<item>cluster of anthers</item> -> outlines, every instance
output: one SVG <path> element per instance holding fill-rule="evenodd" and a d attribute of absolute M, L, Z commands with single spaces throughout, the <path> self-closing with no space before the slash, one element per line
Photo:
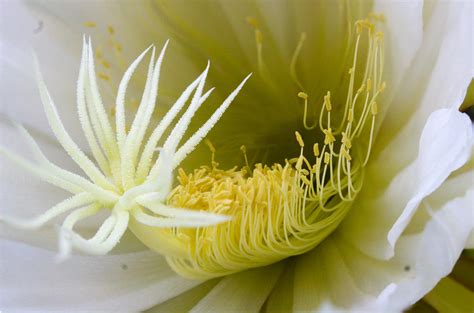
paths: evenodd
<path fill-rule="evenodd" d="M 156 102 L 161 66 L 168 42 L 166 42 L 155 62 L 155 46 L 148 47 L 127 69 L 118 87 L 115 110 L 115 126 L 109 120 L 97 85 L 92 44 L 84 39 L 82 55 L 77 86 L 77 109 L 81 126 L 96 164 L 80 149 L 67 132 L 42 77 L 35 57 L 35 63 L 39 92 L 50 127 L 63 148 L 88 177 L 84 177 L 59 167 L 48 160 L 27 130 L 19 124 L 15 125 L 30 147 L 36 163 L 24 158 L 8 149 L 0 146 L 0 153 L 25 169 L 47 182 L 74 194 L 34 219 L 28 221 L 6 216 L 0 217 L 0 221 L 19 228 L 30 229 L 39 228 L 57 216 L 69 212 L 60 229 L 60 258 L 66 258 L 73 248 L 92 254 L 106 254 L 116 246 L 127 229 L 130 221 L 158 228 L 193 228 L 215 225 L 229 220 L 230 216 L 168 206 L 166 201 L 173 185 L 173 171 L 208 133 L 216 123 L 239 92 L 250 75 L 230 94 L 204 124 L 178 148 L 193 116 L 200 106 L 212 94 L 213 88 L 203 93 L 209 66 L 188 86 L 150 134 L 147 133 Z M 151 49 L 151 57 L 142 98 L 131 126 L 126 125 L 125 108 L 125 95 L 130 79 L 141 61 Z M 87 239 L 74 231 L 74 226 L 80 221 L 105 209 L 111 212 L 92 237 Z M 170 132 L 162 146 L 158 147 L 161 138 L 194 93 L 189 105 Z"/>
<path fill-rule="evenodd" d="M 338 112 L 342 117 L 339 123 L 335 125 L 332 117 L 333 107 L 329 91 L 324 98 L 319 118 L 312 126 L 307 124 L 308 95 L 302 92 L 297 95 L 304 100 L 304 127 L 309 130 L 319 127 L 325 139 L 321 146 L 317 142 L 312 146 L 313 158 L 308 158 L 303 154 L 305 146 L 302 136 L 296 131 L 296 140 L 301 149 L 300 155 L 281 164 L 268 165 L 256 164 L 251 168 L 248 164 L 240 169 L 221 170 L 214 160 L 215 148 L 209 143 L 212 153 L 212 166 L 204 166 L 189 174 L 180 169 L 178 178 L 180 184 L 170 193 L 168 203 L 172 206 L 201 210 L 221 215 L 232 216 L 232 220 L 227 223 L 194 229 L 175 228 L 159 230 L 162 242 L 174 240 L 173 251 L 166 249 L 163 245 L 152 247 L 165 254 L 171 267 L 183 276 L 193 278 L 207 278 L 225 275 L 246 269 L 270 264 L 293 255 L 302 254 L 315 247 L 337 227 L 349 210 L 363 183 L 364 167 L 369 159 L 378 109 L 376 100 L 386 87 L 382 79 L 384 58 L 383 33 L 375 31 L 375 25 L 367 19 L 356 22 L 356 38 L 353 63 L 349 71 L 349 88 L 343 112 Z M 366 51 L 359 53 L 362 39 L 367 41 Z M 246 148 L 242 146 L 242 152 L 247 163 Z M 358 67 L 362 67 L 362 71 L 357 78 Z"/>

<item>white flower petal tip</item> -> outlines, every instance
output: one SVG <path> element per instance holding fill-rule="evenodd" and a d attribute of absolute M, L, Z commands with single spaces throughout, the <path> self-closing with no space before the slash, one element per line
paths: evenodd
<path fill-rule="evenodd" d="M 0 154 L 47 182 L 70 192 L 74 195 L 54 206 L 33 220 L 28 221 L 2 216 L 0 222 L 17 228 L 36 229 L 48 223 L 54 218 L 64 213 L 68 214 L 58 230 L 59 240 L 59 253 L 55 260 L 61 262 L 67 259 L 74 249 L 91 254 L 100 255 L 107 254 L 116 246 L 127 229 L 131 217 L 148 226 L 168 228 L 184 227 L 193 228 L 219 224 L 230 220 L 231 216 L 168 207 L 165 202 L 172 186 L 173 171 L 202 140 L 213 127 L 240 91 L 250 75 L 246 77 L 196 133 L 179 148 L 180 143 L 195 113 L 212 92 L 213 88 L 202 94 L 210 64 L 210 60 L 201 75 L 185 89 L 179 98 L 153 130 L 151 137 L 145 137 L 155 109 L 162 62 L 170 40 L 165 42 L 155 61 L 155 46 L 151 45 L 135 59 L 125 72 L 118 88 L 115 110 L 115 128 L 103 103 L 97 82 L 91 38 L 84 35 L 82 53 L 77 88 L 77 106 L 80 123 L 94 159 L 85 154 L 67 133 L 43 78 L 37 57 L 33 55 L 38 88 L 49 124 L 62 147 L 87 176 L 81 176 L 59 167 L 48 160 L 27 130 L 20 125 L 16 127 L 30 147 L 36 162 L 30 161 L 5 148 L 0 146 Z M 130 79 L 145 56 L 151 50 L 151 57 L 142 98 L 131 125 L 127 125 L 125 114 L 125 95 Z M 111 212 L 92 238 L 86 239 L 74 231 L 75 225 L 82 220 L 94 215 L 105 209 Z M 190 99 L 194 91 L 194 95 L 176 126 L 169 130 L 172 122 Z M 170 134 L 162 147 L 158 147 L 158 142 L 168 129 Z M 160 153 L 154 158 L 155 151 Z"/>
<path fill-rule="evenodd" d="M 439 187 L 447 178 L 451 173 L 459 168 L 467 162 L 471 154 L 473 137 L 472 124 L 468 116 L 460 112 L 456 108 L 437 110 L 431 114 L 424 128 L 420 141 L 420 145 L 418 157 L 415 162 L 417 171 L 416 176 L 417 180 L 423 183 L 417 188 L 405 208 L 388 233 L 387 238 L 391 248 L 387 253 L 386 257 L 392 257 L 394 252 L 394 248 L 397 241 L 415 213 L 421 201 Z"/>

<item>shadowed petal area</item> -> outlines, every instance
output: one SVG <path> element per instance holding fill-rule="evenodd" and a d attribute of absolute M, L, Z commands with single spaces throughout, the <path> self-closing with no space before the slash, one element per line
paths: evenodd
<path fill-rule="evenodd" d="M 224 278 L 189 312 L 195 313 L 202 312 L 225 312 L 230 308 L 236 312 L 259 312 L 259 311 L 275 284 L 283 268 L 283 264 L 281 262 L 270 266 L 254 269 L 231 275 Z"/>
<path fill-rule="evenodd" d="M 172 271 L 161 256 L 151 252 L 146 252 L 98 257 L 90 256 L 77 256 L 66 262 L 58 264 L 54 262 L 55 253 L 45 250 L 18 243 L 2 240 L 0 244 L 0 250 L 2 255 L 0 259 L 0 284 L 2 292 L 0 299 L 0 306 L 7 311 L 57 311 L 70 312 L 72 308 L 78 311 L 111 312 L 134 312 L 146 309 L 161 302 L 165 301 L 201 283 L 196 280 L 187 280 L 179 276 Z"/>

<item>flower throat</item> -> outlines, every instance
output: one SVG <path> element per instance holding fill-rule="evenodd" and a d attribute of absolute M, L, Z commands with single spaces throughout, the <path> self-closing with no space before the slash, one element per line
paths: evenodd
<path fill-rule="evenodd" d="M 249 165 L 245 146 L 241 147 L 246 166 L 223 170 L 215 160 L 216 149 L 208 142 L 212 155 L 211 166 L 203 166 L 189 173 L 179 168 L 178 178 L 179 184 L 168 196 L 167 204 L 172 207 L 180 207 L 208 213 L 231 216 L 231 220 L 221 224 L 190 229 L 181 227 L 150 230 L 132 222 L 131 229 L 149 247 L 167 256 L 167 261 L 176 272 L 188 278 L 205 279 L 229 274 L 250 268 L 267 265 L 291 256 L 302 254 L 315 247 L 336 229 L 347 213 L 363 184 L 364 168 L 369 160 L 378 110 L 377 99 L 386 87 L 382 79 L 384 59 L 383 34 L 375 30 L 375 24 L 367 19 L 356 22 L 356 38 L 352 65 L 348 71 L 348 89 L 345 104 L 332 104 L 330 91 L 324 96 L 323 103 L 315 108 L 320 112 L 316 121 L 309 121 L 309 95 L 303 92 L 297 94 L 302 99 L 304 112 L 302 124 L 307 134 L 320 132 L 321 142 L 316 142 L 311 138 L 303 138 L 299 131 L 295 131 L 295 143 L 300 149 L 299 155 L 272 165 L 259 163 Z M 256 41 L 260 60 L 262 36 L 254 21 Z M 297 58 L 302 44 L 298 44 L 293 59 Z M 383 20 L 382 16 L 371 15 L 372 19 Z M 296 72 L 292 71 L 297 82 Z"/>

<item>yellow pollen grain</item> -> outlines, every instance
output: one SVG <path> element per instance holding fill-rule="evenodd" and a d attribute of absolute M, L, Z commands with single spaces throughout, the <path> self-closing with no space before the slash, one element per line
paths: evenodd
<path fill-rule="evenodd" d="M 371 108 L 371 112 L 374 116 L 375 115 L 378 113 L 378 109 L 377 102 L 373 102 Z"/>
<path fill-rule="evenodd" d="M 110 80 L 110 76 L 102 72 L 98 72 L 97 75 L 99 78 L 105 81 L 109 81 Z"/>
<path fill-rule="evenodd" d="M 325 135 L 324 144 L 329 145 L 327 144 L 332 144 L 336 140 L 334 136 L 331 128 L 329 128 L 322 131 Z"/>
<path fill-rule="evenodd" d="M 117 42 L 114 42 L 113 45 L 114 49 L 118 52 L 122 52 L 123 49 L 121 44 Z"/>
<path fill-rule="evenodd" d="M 370 92 L 372 89 L 372 81 L 369 77 L 369 79 L 367 79 L 367 92 Z"/>
<path fill-rule="evenodd" d="M 254 27 L 254 28 L 258 28 L 259 26 L 258 20 L 255 17 L 249 16 L 246 19 L 247 23 Z"/>
<path fill-rule="evenodd" d="M 298 98 L 299 97 L 305 100 L 309 99 L 308 98 L 308 95 L 307 94 L 303 92 L 299 92 L 298 94 Z"/>
<path fill-rule="evenodd" d="M 348 117 L 347 119 L 349 123 L 352 123 L 354 120 L 354 114 L 353 109 L 349 109 L 348 113 Z"/>
<path fill-rule="evenodd" d="M 89 28 L 93 28 L 97 26 L 97 24 L 95 22 L 91 21 L 87 21 L 83 23 L 84 26 Z"/>
<path fill-rule="evenodd" d="M 103 67 L 107 68 L 107 69 L 111 67 L 110 63 L 103 59 L 99 62 L 101 63 Z"/>
<path fill-rule="evenodd" d="M 331 159 L 331 154 L 327 152 L 325 152 L 324 157 L 324 162 L 325 164 L 329 164 Z"/>
<path fill-rule="evenodd" d="M 332 110 L 331 97 L 329 90 L 328 92 L 324 98 L 324 104 L 326 108 L 326 109 L 328 112 Z"/>
<path fill-rule="evenodd" d="M 314 156 L 318 157 L 320 153 L 319 149 L 319 145 L 320 144 L 316 143 L 313 146 L 313 152 Z"/>
<path fill-rule="evenodd" d="M 299 132 L 297 131 L 295 131 L 295 133 L 296 139 L 298 143 L 300 146 L 301 147 L 303 148 L 304 146 L 304 142 Z"/>

